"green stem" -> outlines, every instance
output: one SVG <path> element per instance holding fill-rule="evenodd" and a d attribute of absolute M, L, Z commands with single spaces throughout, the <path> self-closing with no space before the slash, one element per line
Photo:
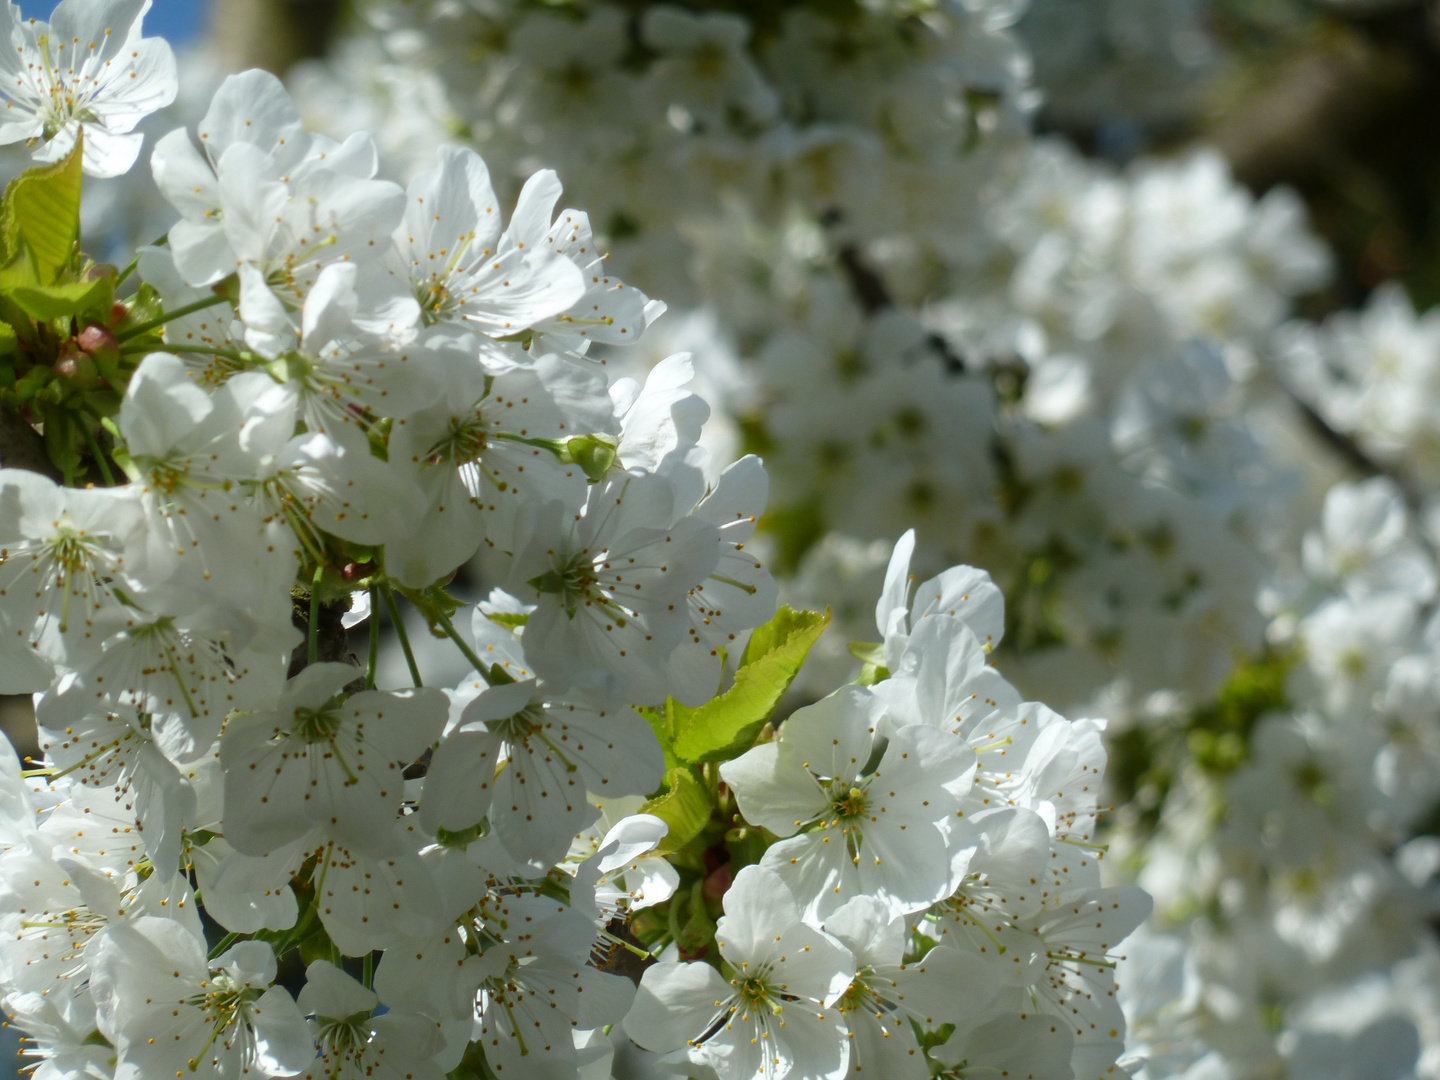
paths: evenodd
<path fill-rule="evenodd" d="M 162 327 L 168 322 L 222 303 L 229 303 L 228 297 L 217 295 L 184 305 L 170 312 L 164 312 L 156 318 L 125 331 L 116 337 L 121 344 L 155 329 Z"/>
<path fill-rule="evenodd" d="M 115 482 L 104 453 L 97 440 L 90 424 L 86 423 L 81 425 L 92 454 L 96 461 L 106 486 L 115 487 Z"/>
<path fill-rule="evenodd" d="M 138 253 L 120 273 L 116 280 L 115 285 L 117 292 L 123 284 L 138 268 L 141 257 Z M 163 247 L 168 245 L 168 233 L 153 241 L 149 247 Z"/>
<path fill-rule="evenodd" d="M 379 634 L 379 599 L 376 588 L 372 586 L 369 591 L 370 610 L 369 625 L 369 643 L 365 689 L 374 690 L 378 656 Z"/>
<path fill-rule="evenodd" d="M 239 940 L 241 936 L 238 932 L 231 932 L 224 937 L 209 951 L 208 958 L 212 960 L 220 956 Z"/>
<path fill-rule="evenodd" d="M 242 364 L 246 362 L 245 355 L 236 350 L 201 346 L 172 346 L 167 344 L 157 350 L 149 346 L 139 345 L 126 349 L 122 347 L 121 356 L 129 356 L 157 351 L 167 352 L 173 354 L 196 354 L 222 357 Z"/>
<path fill-rule="evenodd" d="M 484 664 L 474 651 L 462 638 L 456 630 L 450 620 L 439 607 L 437 601 L 437 606 L 433 613 L 435 618 L 447 635 L 476 670 L 484 678 L 486 669 Z"/>
<path fill-rule="evenodd" d="M 374 952 L 372 951 L 364 956 L 362 963 L 362 984 L 368 989 L 373 989 L 374 959 Z"/>
<path fill-rule="evenodd" d="M 140 259 L 138 254 L 131 262 L 126 265 L 117 277 L 115 284 L 117 292 L 126 280 L 137 270 Z"/>
<path fill-rule="evenodd" d="M 414 687 L 418 688 L 424 686 L 413 654 L 403 622 L 393 597 L 392 592 L 388 585 L 383 587 L 382 596 L 401 645 L 412 679 Z"/>
<path fill-rule="evenodd" d="M 320 587 L 324 572 L 324 565 L 317 566 L 313 579 L 310 600 L 309 624 L 307 630 L 307 661 L 310 666 L 316 664 L 318 659 L 318 627 L 320 603 L 319 598 Z"/>

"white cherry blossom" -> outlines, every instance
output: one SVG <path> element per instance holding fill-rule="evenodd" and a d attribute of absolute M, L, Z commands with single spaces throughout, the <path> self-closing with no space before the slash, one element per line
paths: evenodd
<path fill-rule="evenodd" d="M 801 909 L 785 883 L 764 867 L 746 867 L 726 894 L 725 913 L 717 925 L 716 941 L 733 974 L 728 981 L 716 968 L 704 963 L 660 964 L 646 969 L 634 1005 L 624 1021 L 625 1030 L 640 1046 L 665 1054 L 664 1062 L 713 1068 L 728 1080 L 761 1076 L 799 1080 L 841 1075 L 847 1066 L 848 1050 L 837 1002 L 855 977 L 855 957 L 835 940 L 801 920 Z"/>
<path fill-rule="evenodd" d="M 22 17 L 18 4 L 7 2 L 0 11 L 0 35 L 11 47 L 0 51 L 0 95 L 6 102 L 4 122 L 0 124 L 0 145 L 25 140 L 38 160 L 48 162 L 63 159 L 82 138 L 84 170 L 92 176 L 111 177 L 127 172 L 137 159 L 144 137 L 133 129 L 148 115 L 168 105 L 176 98 L 178 83 L 174 57 L 165 39 L 141 37 L 141 23 L 151 0 L 61 0 L 47 22 Z"/>

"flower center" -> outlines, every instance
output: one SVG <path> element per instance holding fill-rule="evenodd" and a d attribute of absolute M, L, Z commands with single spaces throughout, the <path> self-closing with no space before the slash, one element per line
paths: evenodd
<path fill-rule="evenodd" d="M 537 703 L 533 703 L 513 715 L 498 722 L 496 729 L 508 742 L 521 743 L 541 729 L 544 723 L 544 715 L 543 706 Z"/>
<path fill-rule="evenodd" d="M 842 822 L 866 816 L 868 805 L 868 795 L 862 787 L 838 785 L 830 791 L 832 813 Z"/>
<path fill-rule="evenodd" d="M 450 417 L 448 432 L 431 446 L 426 455 L 426 460 L 433 464 L 448 462 L 456 466 L 461 466 L 475 462 L 483 456 L 488 444 L 489 432 L 477 408 L 470 417 Z"/>
<path fill-rule="evenodd" d="M 737 996 L 748 1004 L 753 1006 L 767 1002 L 770 996 L 767 984 L 764 977 L 748 977 L 737 984 Z"/>
<path fill-rule="evenodd" d="M 566 613 L 572 618 L 581 605 L 595 600 L 603 604 L 606 597 L 592 597 L 591 589 L 598 584 L 598 578 L 586 552 L 582 552 L 567 564 L 531 579 L 528 583 L 539 592 L 559 594 Z M 624 623 L 622 619 L 617 623 L 623 627 Z"/>
<path fill-rule="evenodd" d="M 293 711 L 294 721 L 290 732 L 291 736 L 309 743 L 326 742 L 332 740 L 340 728 L 343 721 L 339 707 L 339 699 L 335 698 L 318 708 L 298 707 Z"/>

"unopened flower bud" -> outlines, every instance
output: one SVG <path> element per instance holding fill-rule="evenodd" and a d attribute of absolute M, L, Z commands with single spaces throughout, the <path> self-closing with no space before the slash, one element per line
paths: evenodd
<path fill-rule="evenodd" d="M 85 327 L 77 337 L 77 344 L 82 351 L 92 356 L 104 356 L 118 355 L 119 343 L 112 331 L 107 327 L 97 324 L 92 324 Z"/>
<path fill-rule="evenodd" d="M 52 372 L 79 386 L 89 386 L 99 377 L 94 360 L 79 348 L 73 341 L 64 347 L 59 357 L 52 366 Z"/>

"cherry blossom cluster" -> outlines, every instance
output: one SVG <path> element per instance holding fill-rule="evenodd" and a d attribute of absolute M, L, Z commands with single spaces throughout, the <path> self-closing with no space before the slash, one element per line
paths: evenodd
<path fill-rule="evenodd" d="M 1126 946 L 1122 996 L 1133 1036 L 1121 1066 L 1145 1078 L 1440 1076 L 1440 951 L 1435 944 L 1436 710 L 1431 689 L 1436 528 L 1435 328 L 1395 284 L 1322 323 L 1291 321 L 1297 301 L 1325 286 L 1331 261 L 1293 191 L 1247 192 L 1211 149 L 1139 158 L 1122 170 L 1027 130 L 1034 110 L 1125 158 L 1134 126 L 1183 116 L 1216 49 L 1200 35 L 1210 4 L 972 0 L 672 4 L 609 0 L 467 4 L 369 1 L 366 28 L 293 79 L 298 97 L 336 134 L 363 122 L 403 161 L 420 161 L 447 130 L 508 161 L 559 160 L 632 279 L 663 284 L 673 309 L 637 350 L 608 357 L 613 368 L 636 371 L 678 347 L 690 349 L 716 415 L 703 436 L 719 461 L 762 451 L 772 474 L 772 504 L 755 540 L 773 544 L 786 600 L 836 609 L 798 682 L 817 697 L 879 656 L 853 654 L 890 561 L 894 522 L 915 523 L 920 576 L 956 562 L 985 567 L 1010 599 L 996 655 L 1025 695 L 1114 720 L 1106 731 L 1121 807 L 1116 862 L 1158 897 L 1155 925 Z"/>
<path fill-rule="evenodd" d="M 883 574 L 886 544 L 871 546 L 862 570 L 841 553 L 888 538 L 896 521 L 916 524 L 921 560 L 930 571 L 958 561 L 987 567 L 1012 600 L 1006 662 L 1032 695 L 1082 706 L 1104 693 L 1108 708 L 1136 710 L 1157 690 L 1202 699 L 1221 685 L 1236 654 L 1259 648 L 1264 621 L 1253 605 L 1287 476 L 1265 458 L 1268 418 L 1251 408 L 1257 355 L 1296 297 L 1325 282 L 1330 256 L 1309 232 L 1300 200 L 1283 189 L 1254 200 L 1213 153 L 1139 163 L 1124 175 L 1025 130 L 1038 100 L 1026 44 L 1056 46 L 1055 4 L 974 3 L 722 5 L 703 13 L 664 3 L 403 4 L 374 0 L 363 6 L 373 28 L 295 76 L 297 95 L 339 135 L 363 119 L 402 160 L 413 160 L 458 125 L 482 151 L 515 161 L 561 161 L 632 279 L 665 284 L 673 315 L 625 364 L 649 364 L 674 347 L 695 352 L 717 420 L 707 443 L 720 459 L 763 451 L 775 481 L 769 522 L 783 566 L 818 584 L 792 598 L 822 604 L 836 576 L 861 572 L 872 588 Z M 1106 21 L 1096 3 L 1063 7 L 1088 29 Z M 845 623 L 850 636 L 863 634 L 863 602 Z M 824 650 L 844 664 L 843 634 Z"/>
<path fill-rule="evenodd" d="M 1003 599 L 984 573 L 960 566 L 915 586 L 909 571 L 915 536 L 908 532 L 894 551 L 875 618 L 884 640 L 872 647 L 869 675 L 790 715 L 775 737 L 718 766 L 743 825 L 775 840 L 735 876 L 714 933 L 719 967 L 712 956 L 647 969 L 624 1027 L 638 1045 L 666 1054 L 660 1061 L 714 1069 L 721 1076 L 783 1075 L 838 1076 L 860 1071 L 902 1077 L 994 1075 L 1100 1077 L 1117 1075 L 1125 1028 L 1114 981 L 1115 948 L 1150 912 L 1150 899 L 1135 886 L 1103 884 L 1094 833 L 1105 760 L 1101 721 L 1070 721 L 1022 697 L 988 662 L 1003 629 Z M 954 1034 L 936 1046 L 934 1033 L 948 1026 Z"/>
<path fill-rule="evenodd" d="M 404 186 L 385 180 L 373 138 L 313 133 L 278 79 L 255 70 L 222 81 L 199 122 L 158 139 L 149 168 L 173 225 L 122 270 L 87 257 L 79 237 L 82 178 L 122 175 L 139 156 L 134 127 L 178 90 L 169 47 L 140 33 L 149 0 L 63 0 L 47 24 L 4 12 L 19 59 L 7 128 L 41 163 L 6 189 L 0 272 L 0 693 L 33 693 L 40 759 L 0 751 L 0 997 L 38 1080 L 216 1077 L 603 1077 L 655 1070 L 738 1079 L 850 1075 L 1120 1077 L 1126 1025 L 1114 976 L 1120 942 L 1150 913 L 1145 892 L 1101 877 L 1102 720 L 1070 720 L 1022 696 L 991 664 L 1006 629 L 1001 589 L 968 565 L 920 581 L 910 531 L 892 553 L 859 678 L 806 705 L 787 693 L 830 615 L 777 607 L 777 586 L 752 544 L 770 481 L 754 454 L 712 470 L 690 356 L 670 355 L 637 379 L 607 377 L 607 357 L 645 336 L 665 307 L 611 273 L 585 211 L 562 208 L 555 172 L 534 170 L 509 207 L 474 149 L 446 146 Z M 465 661 L 459 681 L 425 685 L 403 610 Z M 407 686 L 378 686 L 383 612 L 410 675 Z M 656 41 L 685 40 L 686 25 L 658 18 Z M 468 606 L 456 595 L 479 573 L 490 591 Z M 351 655 L 348 629 L 369 637 L 365 662 Z"/>

